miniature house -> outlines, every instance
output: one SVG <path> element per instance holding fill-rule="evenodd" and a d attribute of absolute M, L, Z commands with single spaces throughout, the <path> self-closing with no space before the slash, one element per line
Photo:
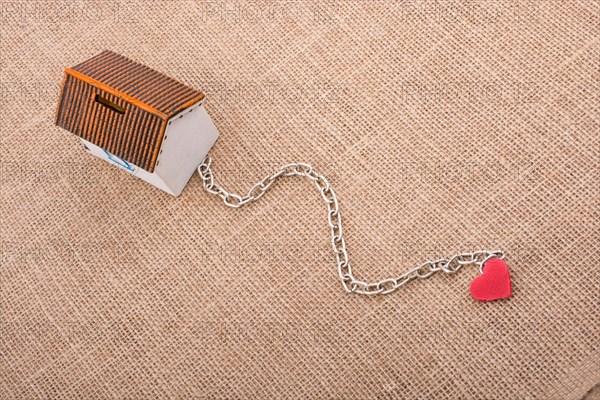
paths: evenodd
<path fill-rule="evenodd" d="M 66 68 L 56 114 L 56 124 L 78 136 L 88 152 L 132 174 L 174 196 L 179 195 L 218 137 L 218 132 L 203 106 L 204 94 L 150 68 L 110 51 L 105 51 L 72 68 Z"/>

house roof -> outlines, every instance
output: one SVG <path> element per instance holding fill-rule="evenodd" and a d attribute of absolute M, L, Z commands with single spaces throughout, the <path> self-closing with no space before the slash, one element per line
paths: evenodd
<path fill-rule="evenodd" d="M 204 97 L 203 93 L 187 86 L 164 74 L 109 50 L 105 51 L 77 65 L 66 72 L 91 84 L 97 83 L 119 92 L 127 97 L 129 101 L 139 106 L 146 106 L 147 111 L 160 115 L 167 119 L 200 100 Z"/>
<path fill-rule="evenodd" d="M 204 98 L 204 94 L 146 66 L 111 51 L 105 51 L 71 68 L 66 68 L 56 115 L 56 124 L 97 145 L 115 155 L 148 171 L 153 172 L 164 136 L 168 119 Z"/>

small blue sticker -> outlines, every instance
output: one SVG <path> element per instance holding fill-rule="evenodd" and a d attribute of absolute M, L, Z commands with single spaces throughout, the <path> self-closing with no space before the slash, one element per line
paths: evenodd
<path fill-rule="evenodd" d="M 105 153 L 107 156 L 109 161 L 111 161 L 117 165 L 118 166 L 131 172 L 134 172 L 135 170 L 134 166 L 130 164 L 126 161 L 119 157 L 111 153 L 104 149 L 102 149 Z"/>

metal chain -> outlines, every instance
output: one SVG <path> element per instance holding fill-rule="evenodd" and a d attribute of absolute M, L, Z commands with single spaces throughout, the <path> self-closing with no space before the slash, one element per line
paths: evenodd
<path fill-rule="evenodd" d="M 266 176 L 258 182 L 243 196 L 229 192 L 216 182 L 211 167 L 211 159 L 207 156 L 198 168 L 198 172 L 203 181 L 203 186 L 206 191 L 221 198 L 228 207 L 239 208 L 260 199 L 280 177 L 300 176 L 305 177 L 314 183 L 319 190 L 328 210 L 328 221 L 331 231 L 331 240 L 332 248 L 336 258 L 339 278 L 344 289 L 348 292 L 366 295 L 388 294 L 416 278 L 424 279 L 439 271 L 449 274 L 456 273 L 463 265 L 478 265 L 481 271 L 485 262 L 492 258 L 504 258 L 504 252 L 499 250 L 493 251 L 483 250 L 457 254 L 449 258 L 445 258 L 429 261 L 408 270 L 396 277 L 387 278 L 374 282 L 366 282 L 358 279 L 353 275 L 343 235 L 342 224 L 342 219 L 336 194 L 325 176 L 315 171 L 313 167 L 305 163 L 290 163 L 283 166 L 276 172 Z"/>

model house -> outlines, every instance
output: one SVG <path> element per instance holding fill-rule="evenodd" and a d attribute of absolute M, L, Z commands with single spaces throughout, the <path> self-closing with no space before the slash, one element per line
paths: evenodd
<path fill-rule="evenodd" d="M 87 151 L 96 156 L 174 196 L 179 195 L 218 137 L 218 132 L 203 106 L 204 94 L 150 68 L 110 51 L 105 51 L 65 71 L 56 114 L 56 124 L 78 136 Z"/>

